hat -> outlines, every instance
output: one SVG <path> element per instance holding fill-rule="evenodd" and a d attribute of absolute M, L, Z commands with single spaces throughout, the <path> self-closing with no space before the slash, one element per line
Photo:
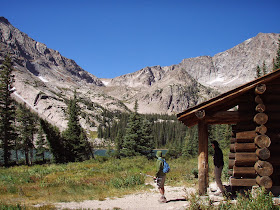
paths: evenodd
<path fill-rule="evenodd" d="M 162 157 L 162 151 L 157 151 L 156 156 L 156 157 L 160 158 L 158 157 Z"/>

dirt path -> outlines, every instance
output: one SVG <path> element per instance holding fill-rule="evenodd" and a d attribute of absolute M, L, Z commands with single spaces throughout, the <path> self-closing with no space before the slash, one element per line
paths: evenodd
<path fill-rule="evenodd" d="M 153 189 L 147 192 L 139 193 L 125 196 L 121 198 L 107 199 L 103 201 L 93 200 L 89 200 L 81 202 L 57 203 L 55 204 L 58 209 L 68 208 L 69 209 L 102 209 L 100 210 L 107 209 L 117 209 L 117 208 L 125 210 L 174 210 L 182 210 L 188 208 L 188 201 L 185 200 L 186 191 L 191 192 L 195 192 L 195 188 L 174 187 L 166 186 L 165 189 L 166 193 L 165 194 L 168 201 L 167 203 L 159 203 L 158 200 L 160 195 L 156 188 Z"/>

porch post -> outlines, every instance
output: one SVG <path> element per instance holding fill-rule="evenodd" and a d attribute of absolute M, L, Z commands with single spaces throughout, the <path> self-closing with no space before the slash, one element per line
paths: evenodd
<path fill-rule="evenodd" d="M 199 190 L 199 194 L 202 195 L 206 194 L 208 185 L 208 127 L 204 120 L 199 120 L 198 127 L 198 139 L 199 143 L 198 154 L 198 174 Z"/>

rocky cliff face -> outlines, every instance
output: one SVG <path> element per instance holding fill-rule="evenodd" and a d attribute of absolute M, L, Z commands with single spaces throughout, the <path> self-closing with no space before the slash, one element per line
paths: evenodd
<path fill-rule="evenodd" d="M 65 112 L 67 106 L 65 101 L 71 97 L 75 88 L 81 100 L 80 104 L 83 114 L 81 120 L 82 125 L 87 129 L 95 129 L 94 124 L 98 124 L 98 117 L 103 109 L 125 111 L 133 108 L 136 99 L 139 104 L 139 113 L 177 113 L 206 100 L 218 94 L 255 79 L 257 65 L 261 66 L 264 60 L 269 70 L 272 65 L 278 46 L 278 34 L 260 34 L 226 51 L 212 57 L 206 56 L 185 59 L 179 64 L 165 67 L 157 66 L 144 68 L 138 71 L 111 79 L 100 79 L 82 69 L 72 60 L 65 58 L 57 51 L 48 48 L 42 43 L 37 42 L 15 28 L 4 18 L 0 16 L 0 62 L 9 51 L 14 62 L 15 84 L 16 91 L 14 96 L 17 100 L 25 102 L 30 108 L 63 130 L 67 123 Z"/>
<path fill-rule="evenodd" d="M 136 72 L 118 77 L 111 80 L 107 86 L 115 86 L 114 92 L 110 92 L 111 95 L 116 96 L 115 91 L 120 87 L 129 87 L 131 92 L 126 91 L 121 99 L 126 99 L 129 93 L 131 98 L 139 98 L 142 112 L 162 112 L 167 113 L 181 112 L 189 107 L 206 100 L 220 93 L 222 93 L 255 79 L 256 75 L 256 69 L 257 65 L 262 66 L 264 61 L 268 69 L 272 69 L 273 59 L 276 55 L 279 34 L 267 34 L 261 33 L 254 37 L 224 52 L 219 53 L 212 57 L 208 56 L 203 56 L 185 59 L 177 65 L 163 67 L 157 66 L 151 67 L 147 67 Z"/>

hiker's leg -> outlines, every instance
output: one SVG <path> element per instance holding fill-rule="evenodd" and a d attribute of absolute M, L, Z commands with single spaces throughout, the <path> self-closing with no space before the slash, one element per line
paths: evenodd
<path fill-rule="evenodd" d="M 160 188 L 159 187 L 160 194 L 163 195 L 164 195 L 165 191 L 164 186 Z"/>
<path fill-rule="evenodd" d="M 221 179 L 221 175 L 223 167 L 222 166 L 218 168 L 218 167 L 215 166 L 214 172 L 215 174 L 215 178 L 217 185 L 222 193 L 224 192 L 224 191 Z"/>

